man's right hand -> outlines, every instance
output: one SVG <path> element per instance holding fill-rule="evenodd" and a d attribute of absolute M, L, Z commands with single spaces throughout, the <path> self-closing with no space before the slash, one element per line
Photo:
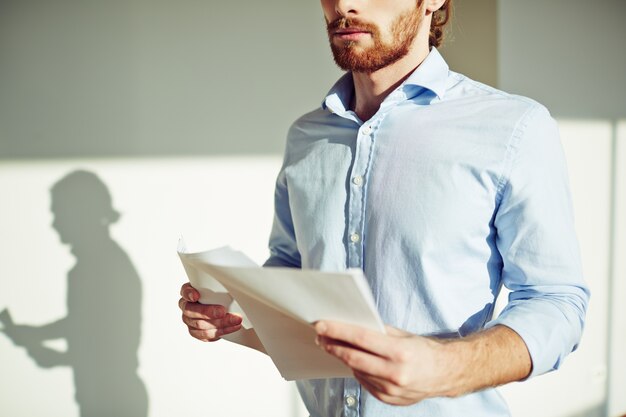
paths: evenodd
<path fill-rule="evenodd" d="M 195 338 L 202 341 L 215 341 L 220 339 L 224 335 L 235 332 L 241 328 L 242 319 L 240 316 L 227 312 L 225 307 L 221 305 L 207 305 L 198 303 L 200 296 L 199 292 L 186 282 L 181 288 L 180 294 L 182 298 L 179 301 L 179 307 L 182 311 L 182 320 L 187 326 L 190 334 Z"/>

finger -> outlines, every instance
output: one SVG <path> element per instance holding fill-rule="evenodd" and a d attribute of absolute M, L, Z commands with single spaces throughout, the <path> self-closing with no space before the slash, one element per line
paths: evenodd
<path fill-rule="evenodd" d="M 397 397 L 390 395 L 386 393 L 368 379 L 359 374 L 355 372 L 354 376 L 361 385 L 371 394 L 379 400 L 388 404 L 393 405 L 407 405 L 411 404 L 411 402 L 401 397 Z"/>
<path fill-rule="evenodd" d="M 242 325 L 240 324 L 239 325 L 227 326 L 229 327 L 222 328 L 217 330 L 217 335 L 219 336 L 223 336 L 228 334 L 233 333 L 241 329 L 242 327 Z"/>
<path fill-rule="evenodd" d="M 183 312 L 184 315 L 190 318 L 210 320 L 211 319 L 220 319 L 225 317 L 226 313 L 224 306 L 218 305 L 207 305 L 191 302 L 190 302 L 182 298 L 179 301 L 179 307 Z"/>
<path fill-rule="evenodd" d="M 213 341 L 219 340 L 220 337 L 234 332 L 240 329 L 241 325 L 231 326 L 225 328 L 217 329 L 201 330 L 189 328 L 189 332 L 191 336 L 199 340 L 208 342 Z"/>
<path fill-rule="evenodd" d="M 371 375 L 360 371 L 355 370 L 353 373 L 355 378 L 363 385 L 367 385 L 368 391 L 372 392 L 372 390 L 379 392 L 384 393 L 385 389 L 384 391 L 382 380 Z"/>
<path fill-rule="evenodd" d="M 355 377 L 357 374 L 359 378 L 367 382 L 381 392 L 381 393 L 395 397 L 404 397 L 406 390 L 403 388 L 386 379 L 360 371 L 354 371 Z"/>
<path fill-rule="evenodd" d="M 386 379 L 391 373 L 392 364 L 387 359 L 367 351 L 362 350 L 355 346 L 350 345 L 343 342 L 325 337 L 321 337 L 319 341 L 322 348 L 332 355 L 338 358 L 348 366 L 354 370 L 360 371 L 369 374 L 376 375 Z"/>
<path fill-rule="evenodd" d="M 242 318 L 238 316 L 232 314 L 228 314 L 225 318 L 221 319 L 203 320 L 205 319 L 193 319 L 188 317 L 184 315 L 182 317 L 183 322 L 188 326 L 192 328 L 201 330 L 220 329 L 233 326 L 240 325 L 242 322 Z"/>
<path fill-rule="evenodd" d="M 355 371 L 354 374 L 355 379 L 369 392 L 377 398 L 382 401 L 384 400 L 380 397 L 384 394 L 381 388 L 371 381 L 361 373 Z"/>
<path fill-rule="evenodd" d="M 388 399 L 383 400 L 386 402 L 392 401 L 393 404 L 400 405 L 404 405 L 413 404 L 423 399 L 427 398 L 427 394 L 407 387 L 400 386 L 391 381 L 372 375 L 358 371 L 354 371 L 354 376 L 359 382 L 364 381 Z"/>
<path fill-rule="evenodd" d="M 188 331 L 191 336 L 201 341 L 207 342 L 219 340 L 219 336 L 217 336 L 217 329 L 201 330 L 192 328 L 188 328 Z"/>
<path fill-rule="evenodd" d="M 315 329 L 319 335 L 344 342 L 383 357 L 389 357 L 390 352 L 394 351 L 395 347 L 395 340 L 391 337 L 379 332 L 367 329 L 362 327 L 349 324 L 332 321 L 320 321 L 315 324 Z"/>
<path fill-rule="evenodd" d="M 181 288 L 180 293 L 181 297 L 187 301 L 194 302 L 198 301 L 200 297 L 199 293 L 196 289 L 192 287 L 190 283 L 185 283 Z"/>

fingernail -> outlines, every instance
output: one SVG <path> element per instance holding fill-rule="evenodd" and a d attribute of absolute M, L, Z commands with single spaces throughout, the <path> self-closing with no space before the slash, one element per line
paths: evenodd
<path fill-rule="evenodd" d="M 327 329 L 326 324 L 323 322 L 320 321 L 315 324 L 315 329 L 318 334 L 323 334 Z"/>
<path fill-rule="evenodd" d="M 229 320 L 230 324 L 232 325 L 236 325 L 240 323 L 241 322 L 241 318 L 237 316 L 232 315 Z"/>
<path fill-rule="evenodd" d="M 321 346 L 321 339 L 319 335 L 315 337 L 315 343 L 317 346 Z"/>

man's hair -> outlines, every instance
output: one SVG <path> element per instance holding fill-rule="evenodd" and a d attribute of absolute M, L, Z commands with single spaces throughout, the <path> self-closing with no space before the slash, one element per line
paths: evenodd
<path fill-rule="evenodd" d="M 440 9 L 433 13 L 430 30 L 429 39 L 429 43 L 430 47 L 439 47 L 443 43 L 444 35 L 444 31 L 445 27 L 451 18 L 452 12 L 452 0 L 447 0 Z"/>

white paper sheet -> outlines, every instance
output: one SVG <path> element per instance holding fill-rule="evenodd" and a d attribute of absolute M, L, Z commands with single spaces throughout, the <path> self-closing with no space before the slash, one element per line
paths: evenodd
<path fill-rule="evenodd" d="M 267 353 L 272 359 L 282 376 L 287 380 L 352 376 L 351 370 L 340 361 L 321 350 L 314 342 L 316 334 L 311 324 L 322 319 L 341 321 L 384 332 L 384 326 L 379 316 L 367 282 L 361 270 L 333 273 L 287 268 L 263 268 L 256 265 L 245 255 L 227 248 L 192 254 L 187 253 L 179 246 L 179 254 L 192 285 L 200 291 L 202 296 L 200 302 L 226 305 L 231 312 L 238 308 L 245 319 L 245 328 L 224 338 L 229 340 Z M 247 337 L 235 337 L 243 332 Z"/>
<path fill-rule="evenodd" d="M 191 285 L 199 291 L 200 295 L 199 302 L 203 304 L 217 304 L 225 306 L 229 312 L 241 315 L 243 319 L 241 330 L 221 337 L 231 342 L 252 348 L 263 353 L 267 353 L 251 324 L 244 311 L 223 286 L 209 273 L 201 269 L 201 265 L 219 264 L 226 266 L 259 267 L 255 263 L 242 253 L 234 251 L 226 247 L 204 252 L 192 253 L 187 253 L 185 245 L 182 238 L 179 243 L 178 252 Z"/>

